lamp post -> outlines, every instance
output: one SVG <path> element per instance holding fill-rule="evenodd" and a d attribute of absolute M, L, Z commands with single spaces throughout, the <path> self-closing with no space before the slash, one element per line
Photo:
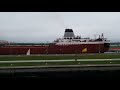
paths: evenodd
<path fill-rule="evenodd" d="M 99 54 L 100 52 L 100 34 L 99 36 Z"/>
<path fill-rule="evenodd" d="M 11 56 L 11 51 L 10 42 L 9 43 L 9 53 Z"/>
<path fill-rule="evenodd" d="M 48 44 L 48 40 L 47 43 L 48 47 L 47 45 L 46 52 L 47 56 L 48 54 L 48 49 L 49 45 Z"/>
<path fill-rule="evenodd" d="M 75 50 L 75 60 L 77 63 L 77 50 Z"/>

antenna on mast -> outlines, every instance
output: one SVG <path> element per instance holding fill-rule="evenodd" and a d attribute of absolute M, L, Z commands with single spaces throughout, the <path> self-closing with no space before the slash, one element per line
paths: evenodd
<path fill-rule="evenodd" d="M 102 32 L 101 38 L 104 38 L 104 36 Z"/>

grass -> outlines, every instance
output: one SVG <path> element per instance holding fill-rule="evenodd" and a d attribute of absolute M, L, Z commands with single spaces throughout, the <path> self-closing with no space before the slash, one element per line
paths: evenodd
<path fill-rule="evenodd" d="M 84 54 L 82 55 L 76 55 L 78 56 L 73 55 L 69 56 L 71 55 L 63 55 L 59 56 L 58 54 L 58 56 L 54 55 L 55 56 L 48 56 L 50 55 L 46 56 L 48 55 L 42 56 L 43 55 L 39 56 L 0 56 L 0 60 L 2 61 L 6 60 L 4 61 L 17 60 L 58 60 L 67 59 L 65 60 L 70 59 L 76 59 L 74 58 L 83 59 L 109 59 L 120 58 L 120 54 L 90 54 L 92 55 L 88 54 L 90 55 L 86 54 L 88 55 Z"/>
<path fill-rule="evenodd" d="M 34 56 L 0 56 L 0 61 L 6 61 L 21 60 L 59 60 L 66 59 L 66 60 L 78 58 L 79 59 L 111 59 L 120 58 L 120 54 L 84 54 L 80 55 L 76 55 L 78 56 L 73 55 L 69 56 L 71 55 L 61 55 L 61 56 L 59 55 L 55 56 L 57 55 L 52 56 L 54 55 L 50 56 L 48 55 Z M 88 64 L 120 64 L 120 61 L 116 60 L 117 61 L 113 60 L 115 61 L 74 61 L 64 62 L 66 61 L 60 62 L 46 62 L 48 63 L 42 62 L 26 62 L 16 63 L 18 62 L 14 63 L 0 63 L 0 67 L 5 67 L 5 66 L 9 67 L 18 66 L 34 66 L 49 65 L 77 65 L 81 64 L 79 65 Z"/>

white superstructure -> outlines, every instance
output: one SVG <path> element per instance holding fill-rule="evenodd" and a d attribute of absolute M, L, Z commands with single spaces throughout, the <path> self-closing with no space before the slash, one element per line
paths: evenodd
<path fill-rule="evenodd" d="M 100 35 L 98 39 L 82 38 L 80 37 L 82 36 L 76 36 L 76 38 L 72 30 L 72 29 L 66 29 L 64 36 L 65 37 L 59 38 L 53 42 L 57 45 L 67 45 L 80 44 L 98 44 L 109 43 L 110 41 L 106 39 L 108 38 L 104 38 L 104 36 L 102 33 L 101 37 Z"/>

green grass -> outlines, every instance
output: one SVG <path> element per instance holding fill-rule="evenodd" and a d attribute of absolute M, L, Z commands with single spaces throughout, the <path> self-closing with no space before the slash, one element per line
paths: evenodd
<path fill-rule="evenodd" d="M 90 55 L 86 54 L 88 55 L 84 54 L 82 55 L 76 55 L 78 56 L 73 55 L 69 56 L 71 55 L 64 55 L 58 56 L 60 55 L 56 56 L 46 56 L 48 55 L 44 56 L 0 56 L 0 59 L 1 61 L 6 60 L 4 61 L 8 60 L 6 61 L 13 60 L 55 60 L 68 59 L 76 59 L 74 58 L 83 59 L 109 59 L 120 58 L 120 54 L 97 54 L 93 55 L 95 54 Z"/>
<path fill-rule="evenodd" d="M 60 62 L 47 62 L 47 64 L 44 62 L 29 62 L 13 63 L 0 63 L 0 67 L 9 66 L 7 67 L 20 66 L 34 66 L 49 65 L 77 65 L 81 64 L 79 65 L 88 64 L 120 64 L 120 61 L 116 60 L 117 61 L 113 60 L 115 61 L 79 61 L 75 62 L 77 61 L 73 61 L 65 62 L 66 61 Z M 58 56 L 60 55 L 56 56 L 57 55 L 53 56 L 49 56 L 45 55 L 47 56 L 0 56 L 0 60 L 2 61 L 6 61 L 19 60 L 58 60 L 67 59 L 65 60 L 69 59 L 67 60 L 71 59 L 75 59 L 76 58 L 75 55 L 70 55 L 72 56 L 68 55 L 64 55 Z M 92 54 L 87 55 L 89 54 L 83 54 L 81 55 L 77 55 L 77 58 L 80 59 L 111 59 L 120 58 L 120 54 L 94 54 L 96 55 Z"/>

